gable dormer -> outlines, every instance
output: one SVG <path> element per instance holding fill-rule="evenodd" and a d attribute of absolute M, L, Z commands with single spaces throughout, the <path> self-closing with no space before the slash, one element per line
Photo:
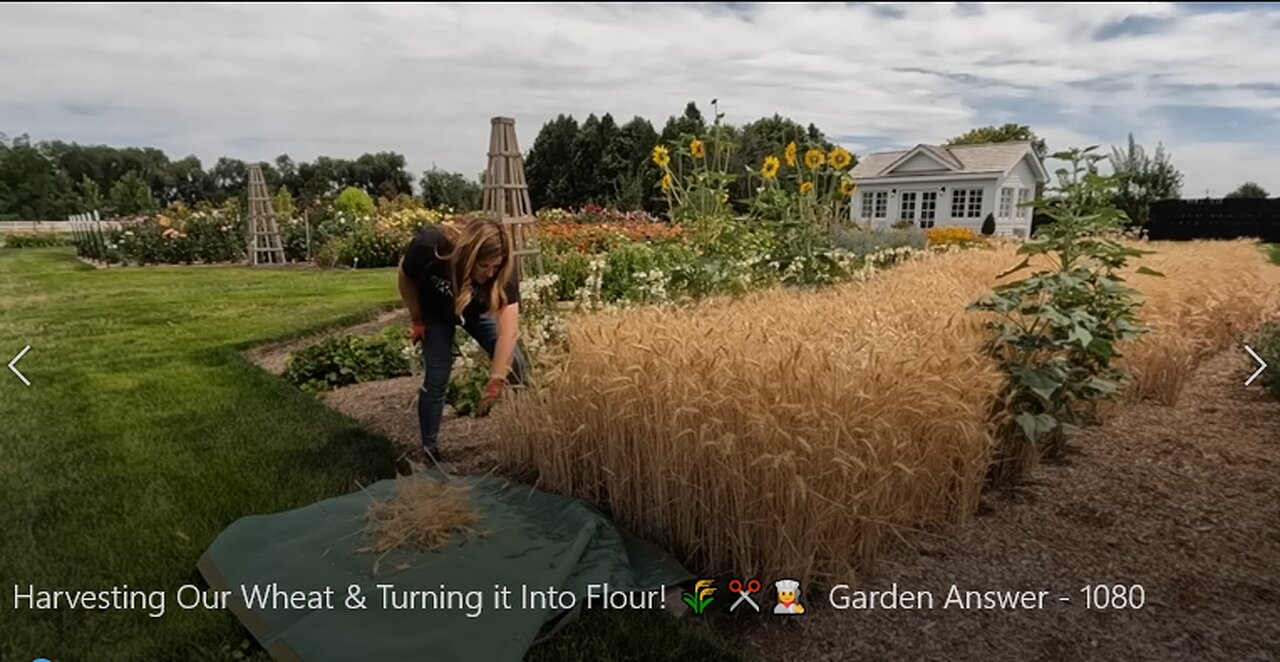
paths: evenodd
<path fill-rule="evenodd" d="M 920 144 L 905 153 L 888 166 L 881 172 L 881 176 L 910 173 L 937 174 L 960 171 L 963 167 L 952 155 L 945 152 L 945 148 L 940 149 L 929 145 Z"/>

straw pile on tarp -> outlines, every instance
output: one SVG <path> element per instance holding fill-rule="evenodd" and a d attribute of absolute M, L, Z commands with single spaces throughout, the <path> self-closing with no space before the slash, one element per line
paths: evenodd
<path fill-rule="evenodd" d="M 418 476 L 399 478 L 395 487 L 386 499 L 372 499 L 365 512 L 365 533 L 369 543 L 358 551 L 383 554 L 401 550 L 420 551 L 435 551 L 455 540 L 459 536 L 474 536 L 481 514 L 472 501 L 471 489 L 465 483 Z"/>

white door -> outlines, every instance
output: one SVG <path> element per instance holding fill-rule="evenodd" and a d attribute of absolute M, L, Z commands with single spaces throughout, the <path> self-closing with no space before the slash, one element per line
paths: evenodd
<path fill-rule="evenodd" d="M 937 213 L 937 199 L 938 195 L 937 191 L 920 191 L 919 228 L 926 229 L 934 227 Z"/>
<path fill-rule="evenodd" d="M 915 191 L 905 191 L 901 193 L 899 220 L 909 222 L 915 225 L 918 211 L 919 192 Z"/>

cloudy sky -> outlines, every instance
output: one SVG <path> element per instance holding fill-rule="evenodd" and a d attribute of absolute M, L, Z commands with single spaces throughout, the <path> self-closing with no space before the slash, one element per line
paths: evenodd
<path fill-rule="evenodd" d="M 1249 179 L 1280 195 L 1280 6 L 1276 3 L 997 5 L 888 4 L 758 5 L 662 5 L 116 5 L 0 5 L 0 132 L 34 138 L 159 147 L 175 158 L 194 153 L 209 165 L 220 155 L 260 161 L 286 152 L 298 160 L 393 149 L 405 155 L 415 173 L 434 165 L 473 176 L 484 168 L 491 116 L 514 116 L 522 148 L 528 148 L 542 123 L 558 114 L 611 113 L 621 123 L 638 114 L 660 125 L 692 99 L 705 109 L 717 97 L 728 121 L 740 123 L 776 112 L 819 127 L 858 154 L 947 139 L 975 126 L 1015 122 L 1031 125 L 1053 148 L 1122 144 L 1129 132 L 1151 149 L 1162 141 L 1186 177 L 1184 196 L 1222 195 Z"/>

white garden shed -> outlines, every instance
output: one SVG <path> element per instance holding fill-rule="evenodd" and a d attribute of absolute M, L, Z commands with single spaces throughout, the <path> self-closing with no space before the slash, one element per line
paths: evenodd
<path fill-rule="evenodd" d="M 922 228 L 949 226 L 968 227 L 978 233 L 988 213 L 994 214 L 997 235 L 1030 236 L 1032 210 L 1017 205 L 1033 199 L 1038 185 L 1048 181 L 1048 174 L 1029 141 L 986 144 L 943 146 L 921 144 L 909 150 L 873 154 L 863 157 L 850 173 L 857 185 L 851 210 L 855 223 L 870 228 L 886 228 L 900 221 Z"/>

